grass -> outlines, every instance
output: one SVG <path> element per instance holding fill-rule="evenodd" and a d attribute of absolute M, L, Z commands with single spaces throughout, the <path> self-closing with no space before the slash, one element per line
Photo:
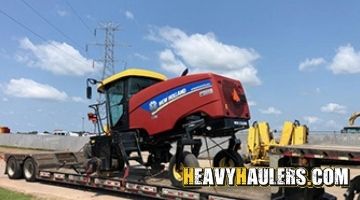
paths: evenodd
<path fill-rule="evenodd" d="M 0 199 L 3 200 L 33 200 L 34 198 L 32 196 L 16 192 L 11 191 L 6 189 L 0 188 Z"/>

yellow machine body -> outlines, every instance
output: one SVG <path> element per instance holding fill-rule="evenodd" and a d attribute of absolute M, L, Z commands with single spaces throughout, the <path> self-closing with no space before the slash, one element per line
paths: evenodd
<path fill-rule="evenodd" d="M 247 148 L 250 161 L 252 165 L 269 165 L 269 152 L 272 147 L 276 146 L 299 145 L 307 143 L 308 130 L 307 126 L 295 123 L 288 121 L 284 122 L 282 131 L 280 135 L 279 142 L 274 139 L 273 134 L 270 130 L 270 126 L 267 122 L 263 122 L 255 123 L 249 128 L 248 133 Z"/>

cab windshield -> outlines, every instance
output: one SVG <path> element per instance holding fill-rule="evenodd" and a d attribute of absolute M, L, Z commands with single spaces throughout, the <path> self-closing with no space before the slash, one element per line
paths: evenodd
<path fill-rule="evenodd" d="M 121 81 L 114 83 L 107 91 L 107 96 L 109 104 L 109 110 L 110 120 L 111 126 L 115 126 L 118 122 L 122 116 L 124 111 L 123 101 L 124 97 L 124 82 L 122 81 Z"/>

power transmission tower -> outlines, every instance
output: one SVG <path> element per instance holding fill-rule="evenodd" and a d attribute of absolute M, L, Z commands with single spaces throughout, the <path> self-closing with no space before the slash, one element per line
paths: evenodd
<path fill-rule="evenodd" d="M 103 66 L 101 70 L 102 70 L 102 74 L 99 80 L 103 80 L 108 77 L 114 74 L 115 74 L 115 58 L 114 54 L 115 48 L 117 45 L 115 42 L 115 32 L 120 30 L 119 29 L 119 25 L 111 22 L 106 23 L 100 24 L 100 27 L 96 28 L 95 28 L 94 32 L 95 38 L 97 35 L 97 31 L 99 30 L 104 31 L 104 43 L 100 43 L 90 44 L 90 45 L 103 46 L 104 48 L 104 54 L 102 59 L 98 59 L 94 60 L 93 65 L 94 68 L 95 66 L 95 61 L 100 62 L 102 62 Z M 100 116 L 106 116 L 99 119 L 107 126 L 109 123 L 108 114 L 106 111 L 105 105 L 101 105 L 99 108 Z M 104 95 L 100 93 L 98 93 L 98 97 L 97 101 L 100 103 L 104 102 Z M 86 48 L 86 53 L 88 50 L 88 46 L 89 46 L 87 43 Z"/>
<path fill-rule="evenodd" d="M 102 79 L 103 79 L 114 74 L 115 72 L 114 66 L 115 66 L 114 54 L 115 42 L 115 31 L 118 31 L 118 25 L 111 23 L 105 23 L 107 24 L 103 24 L 101 28 L 97 28 L 105 31 L 104 53 L 103 66 Z M 96 33 L 96 28 L 95 30 L 95 35 Z"/>
<path fill-rule="evenodd" d="M 120 25 L 109 22 L 108 23 L 104 23 L 99 26 L 101 27 L 96 28 L 94 32 L 95 37 L 96 36 L 98 30 L 104 31 L 104 35 L 105 39 L 104 38 L 104 43 L 96 43 L 92 45 L 103 46 L 104 48 L 104 55 L 102 59 L 98 59 L 94 61 L 102 62 L 103 64 L 101 80 L 114 74 L 115 72 L 115 58 L 114 53 L 116 45 L 115 40 L 115 32 L 119 30 L 119 26 Z M 86 47 L 86 52 L 88 49 L 88 44 Z"/>

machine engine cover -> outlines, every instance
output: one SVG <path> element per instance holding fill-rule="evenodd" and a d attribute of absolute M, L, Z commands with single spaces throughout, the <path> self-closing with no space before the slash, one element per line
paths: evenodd
<path fill-rule="evenodd" d="M 229 118 L 242 120 L 247 122 L 250 118 L 250 114 L 244 90 L 240 81 L 228 78 L 218 75 L 210 73 L 199 74 L 183 76 L 158 83 L 143 90 L 132 96 L 129 103 L 129 129 L 144 129 L 151 136 L 167 131 L 172 130 L 178 121 L 195 113 L 203 113 L 207 116 L 213 119 Z"/>

